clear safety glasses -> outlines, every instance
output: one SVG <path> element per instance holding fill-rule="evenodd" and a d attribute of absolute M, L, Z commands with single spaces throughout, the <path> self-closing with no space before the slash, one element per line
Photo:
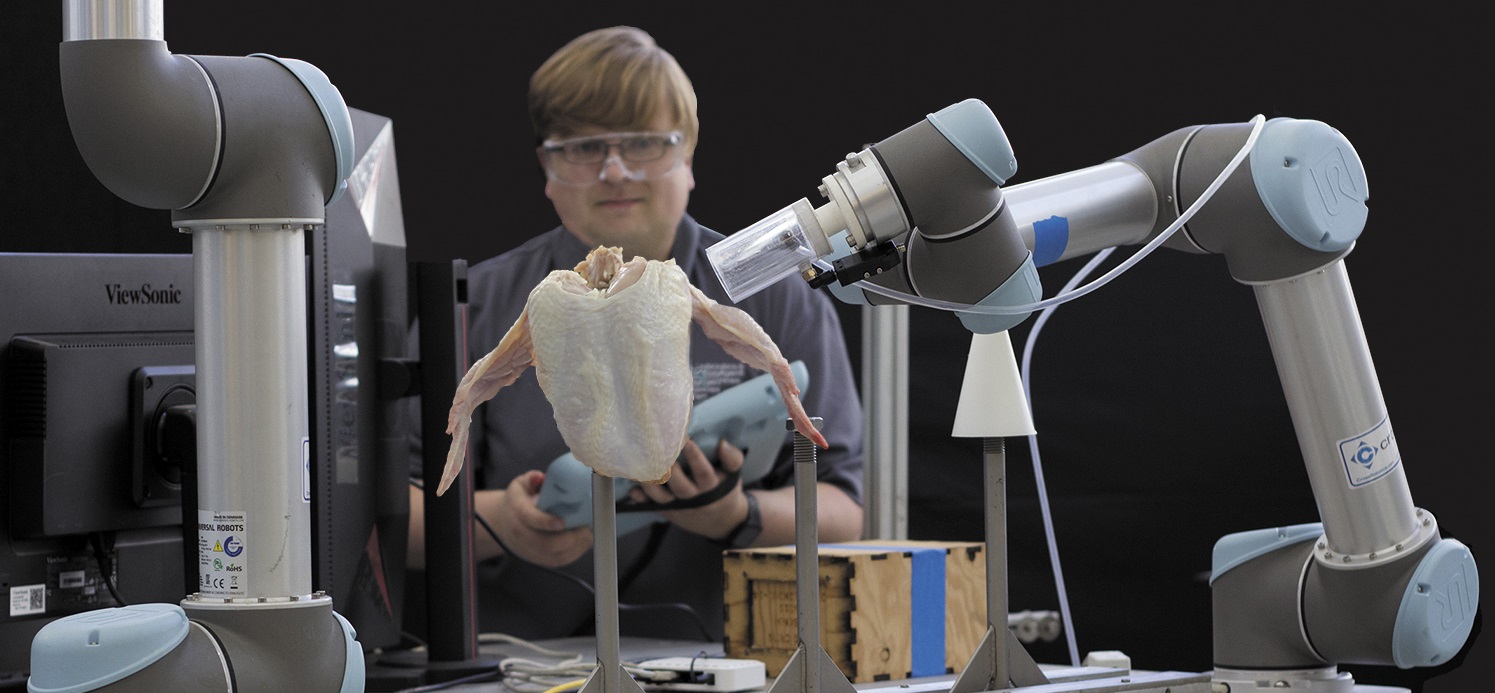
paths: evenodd
<path fill-rule="evenodd" d="M 668 132 L 641 132 L 611 133 L 558 140 L 545 140 L 540 148 L 544 154 L 547 174 L 551 180 L 569 185 L 582 186 L 593 184 L 606 178 L 608 167 L 616 165 L 626 180 L 641 181 L 663 178 L 678 168 L 683 160 L 683 134 L 678 131 Z"/>

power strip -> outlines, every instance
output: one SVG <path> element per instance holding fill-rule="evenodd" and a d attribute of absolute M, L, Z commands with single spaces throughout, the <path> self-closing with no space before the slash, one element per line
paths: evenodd
<path fill-rule="evenodd" d="M 696 691 L 715 693 L 724 693 L 764 688 L 766 681 L 766 668 L 761 661 L 746 659 L 692 657 L 668 657 L 636 663 L 629 666 L 655 671 L 675 672 L 679 675 L 675 680 L 663 681 L 638 680 L 642 687 L 651 690 Z"/>

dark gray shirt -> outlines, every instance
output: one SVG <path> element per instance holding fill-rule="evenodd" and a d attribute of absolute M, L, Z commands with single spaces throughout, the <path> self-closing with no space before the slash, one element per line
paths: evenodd
<path fill-rule="evenodd" d="M 819 480 L 837 486 L 860 503 L 862 472 L 862 412 L 839 320 L 829 298 L 798 280 L 783 280 L 735 305 L 730 302 L 705 255 L 705 249 L 724 237 L 684 217 L 671 254 L 692 284 L 717 301 L 743 309 L 763 327 L 789 361 L 803 360 L 811 380 L 801 398 L 808 414 L 823 418 L 822 432 L 831 446 L 816 453 Z M 663 522 L 619 536 L 620 625 L 623 635 L 720 640 L 722 633 L 722 545 Z M 522 472 L 543 468 L 569 451 L 554 423 L 552 408 L 537 383 L 534 369 L 528 369 L 520 378 L 474 411 L 470 453 L 477 488 L 502 488 Z M 507 556 L 479 566 L 480 628 L 527 638 L 560 637 L 593 632 L 593 598 L 582 584 Z M 592 249 L 560 226 L 508 252 L 468 268 L 468 360 L 472 364 L 498 344 L 525 307 L 529 292 L 552 270 L 573 268 Z M 734 358 L 692 326 L 691 359 L 695 398 L 697 402 L 761 373 Z M 793 463 L 788 442 L 770 472 L 751 487 L 772 488 L 793 485 Z M 594 560 L 589 553 L 562 570 L 591 583 Z M 647 605 L 682 604 L 691 606 L 706 632 L 685 609 Z"/>

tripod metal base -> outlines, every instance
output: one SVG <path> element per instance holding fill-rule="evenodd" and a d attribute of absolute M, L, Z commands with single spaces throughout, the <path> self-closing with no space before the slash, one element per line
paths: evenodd
<path fill-rule="evenodd" d="M 578 693 L 643 693 L 642 686 L 625 670 L 619 662 L 605 662 L 599 661 L 598 665 L 588 677 L 580 689 Z"/>
<path fill-rule="evenodd" d="M 1017 687 L 1040 685 L 1050 683 L 1045 675 L 1009 629 L 1002 628 L 1007 640 L 1005 652 L 1007 662 L 1000 662 L 994 627 L 990 627 L 950 689 L 950 693 L 972 693 L 1005 689 L 1010 686 Z"/>
<path fill-rule="evenodd" d="M 836 664 L 825 651 L 817 646 L 818 659 L 812 660 L 805 645 L 801 643 L 766 692 L 769 693 L 855 693 L 855 689 Z"/>

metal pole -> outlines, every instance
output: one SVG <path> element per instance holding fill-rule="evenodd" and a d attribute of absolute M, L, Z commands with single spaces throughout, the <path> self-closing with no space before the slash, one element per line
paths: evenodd
<path fill-rule="evenodd" d="M 594 553 L 595 612 L 598 673 L 602 692 L 615 693 L 620 690 L 621 658 L 618 608 L 619 600 L 617 569 L 615 486 L 613 479 L 594 472 L 592 478 Z"/>
<path fill-rule="evenodd" d="M 96 0 L 66 0 L 63 4 L 63 26 L 64 40 L 129 39 L 164 40 L 163 8 L 162 0 L 118 0 L 103 2 Z"/>
<path fill-rule="evenodd" d="M 797 630 L 799 645 L 777 676 L 767 693 L 801 693 L 855 693 L 855 689 L 821 645 L 819 602 L 817 478 L 815 466 L 816 445 L 808 438 L 795 430 L 793 440 L 795 468 L 796 582 Z M 812 423 L 818 430 L 823 422 L 820 417 L 811 417 Z M 786 421 L 786 429 L 794 431 L 793 419 Z"/>
<path fill-rule="evenodd" d="M 309 417 L 307 409 L 306 314 L 304 231 L 300 224 L 250 224 L 193 229 L 195 280 L 199 519 L 213 528 L 201 533 L 201 592 L 203 596 L 230 599 L 287 598 L 311 593 L 310 489 L 305 475 L 309 461 Z"/>
<path fill-rule="evenodd" d="M 993 648 L 993 677 L 997 687 L 1006 687 L 1010 679 L 1010 653 L 1009 640 L 1006 636 L 1008 617 L 1008 576 L 1006 528 L 1005 457 L 1004 439 L 999 437 L 983 437 L 983 451 L 987 505 L 985 516 L 987 587 L 987 612 L 988 622 L 995 635 L 991 640 Z"/>
<path fill-rule="evenodd" d="M 987 633 L 950 689 L 950 693 L 968 693 L 1043 685 L 1050 682 L 1009 628 L 1007 539 L 1006 534 L 1005 445 L 1003 437 L 989 436 L 982 439 L 987 506 L 985 512 L 988 628 Z"/>
<path fill-rule="evenodd" d="M 622 667 L 618 609 L 619 599 L 617 560 L 616 485 L 613 478 L 592 472 L 592 504 L 594 543 L 595 623 L 597 666 L 577 693 L 643 693 L 643 687 Z"/>
<path fill-rule="evenodd" d="M 869 305 L 862 308 L 862 390 L 864 394 L 864 503 L 865 513 L 864 536 L 869 538 L 898 540 L 907 539 L 908 477 L 907 473 L 908 381 L 908 360 L 907 356 L 909 305 Z"/>
<path fill-rule="evenodd" d="M 1293 279 L 1255 286 L 1255 292 L 1324 528 L 1328 548 L 1346 561 L 1365 560 L 1418 534 L 1419 523 L 1395 437 L 1342 259 L 1316 272 Z"/>
<path fill-rule="evenodd" d="M 808 693 L 815 693 L 819 690 L 821 659 L 818 564 L 818 528 L 817 481 L 814 443 L 796 430 L 794 437 L 796 556 L 796 595 L 798 636 L 804 657 L 804 690 Z M 822 420 L 817 416 L 810 419 L 818 430 Z"/>

